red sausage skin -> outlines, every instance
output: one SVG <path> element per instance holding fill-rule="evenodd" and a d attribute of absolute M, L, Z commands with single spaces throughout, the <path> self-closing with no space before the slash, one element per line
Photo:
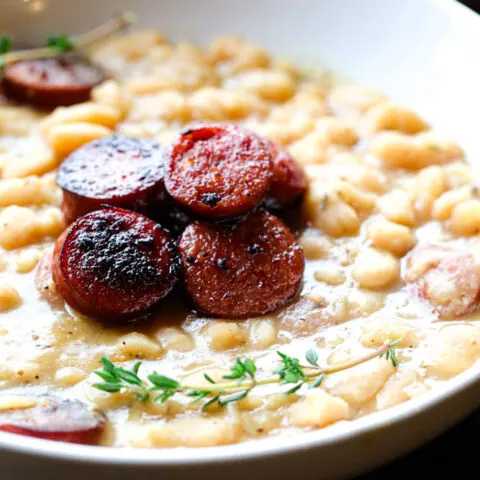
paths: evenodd
<path fill-rule="evenodd" d="M 65 56 L 22 61 L 5 66 L 2 80 L 2 88 L 4 93 L 8 98 L 21 103 L 26 103 L 44 109 L 52 109 L 59 106 L 66 106 L 87 101 L 90 97 L 90 93 L 93 87 L 105 80 L 105 75 L 99 68 L 76 56 L 69 55 Z"/>
<path fill-rule="evenodd" d="M 289 230 L 279 219 L 260 210 L 233 226 L 221 225 L 211 225 L 199 222 L 190 224 L 179 239 L 179 251 L 182 263 L 185 288 L 197 310 L 212 316 L 228 318 L 243 318 L 268 313 L 284 305 L 292 299 L 298 291 L 301 284 L 304 267 L 304 256 L 302 250 Z"/>
<path fill-rule="evenodd" d="M 292 205 L 304 194 L 307 186 L 307 179 L 303 170 L 294 159 L 286 150 L 270 141 L 273 160 L 273 176 L 269 194 L 266 201 L 266 206 L 273 210 L 279 210 Z"/>
<path fill-rule="evenodd" d="M 149 215 L 163 209 L 167 196 L 164 186 L 164 152 L 159 143 L 149 139 L 140 139 L 118 136 L 113 136 L 91 142 L 76 150 L 61 164 L 57 176 L 57 184 L 62 188 L 63 194 L 62 210 L 68 223 L 91 211 L 100 209 L 105 205 L 121 207 Z"/>
<path fill-rule="evenodd" d="M 232 125 L 208 125 L 188 130 L 179 137 L 168 150 L 166 158 L 166 173 L 165 184 L 168 192 L 178 204 L 188 212 L 208 219 L 225 220 L 239 217 L 255 209 L 267 194 L 272 179 L 272 155 L 267 141 L 253 133 Z"/>
<path fill-rule="evenodd" d="M 174 246 L 169 234 L 158 224 L 140 214 L 117 208 L 109 208 L 89 213 L 76 221 L 57 239 L 53 255 L 52 276 L 58 290 L 68 304 L 80 313 L 102 320 L 120 323 L 145 317 L 173 288 L 177 279 L 177 258 Z"/>
<path fill-rule="evenodd" d="M 20 409 L 8 410 L 0 413 L 0 431 L 23 435 L 50 440 L 91 445 L 97 444 L 106 422 L 105 416 L 101 413 L 91 409 L 84 403 L 74 400 L 59 400 L 47 397 L 38 400 L 38 404 L 27 409 Z"/>

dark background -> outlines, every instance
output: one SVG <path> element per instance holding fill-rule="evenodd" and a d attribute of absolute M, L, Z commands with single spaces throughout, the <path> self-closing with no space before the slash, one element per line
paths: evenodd
<path fill-rule="evenodd" d="M 460 2 L 467 6 L 478 13 L 479 11 L 480 13 L 480 1 L 478 0 L 467 0 Z"/>
<path fill-rule="evenodd" d="M 361 477 L 357 480 L 398 480 L 423 478 L 428 479 L 459 478 L 467 478 L 476 479 L 480 478 L 479 458 L 480 452 L 479 442 L 480 422 L 480 410 L 444 435 L 422 447 L 411 454 L 372 473 Z M 466 0 L 461 2 L 480 14 L 480 0 Z"/>
<path fill-rule="evenodd" d="M 468 479 L 475 480 L 480 477 L 479 460 L 479 449 L 480 413 L 479 411 L 447 433 L 410 454 L 371 473 L 358 478 L 357 480 L 416 480 L 421 478 L 425 480 L 460 479 Z"/>

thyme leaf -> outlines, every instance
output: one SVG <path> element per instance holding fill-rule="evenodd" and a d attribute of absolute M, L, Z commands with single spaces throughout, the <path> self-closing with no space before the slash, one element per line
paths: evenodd
<path fill-rule="evenodd" d="M 299 383 L 290 389 L 285 392 L 283 392 L 287 395 L 295 393 L 297 391 L 303 386 L 304 382 L 301 382 Z"/>
<path fill-rule="evenodd" d="M 142 379 L 138 376 L 138 371 L 142 363 L 137 361 L 132 370 L 128 370 L 122 367 L 116 366 L 107 358 L 103 357 L 101 360 L 102 366 L 102 370 L 96 370 L 93 372 L 105 382 L 93 384 L 93 387 L 108 393 L 117 393 L 123 390 L 133 392 L 139 400 L 144 401 L 148 398 L 148 391 L 146 386 Z"/>
<path fill-rule="evenodd" d="M 256 366 L 252 359 L 248 358 L 243 361 L 239 358 L 237 358 L 234 365 L 231 368 L 229 374 L 222 377 L 224 379 L 230 379 L 232 380 L 237 379 L 241 382 L 248 376 L 253 379 L 254 379 L 256 371 Z"/>
<path fill-rule="evenodd" d="M 219 403 L 220 398 L 220 394 L 218 394 L 203 404 L 201 410 L 203 411 L 211 405 L 212 405 L 218 402 Z"/>
<path fill-rule="evenodd" d="M 7 35 L 3 35 L 1 36 L 0 37 L 0 54 L 4 54 L 9 52 L 11 50 L 12 42 L 11 37 Z"/>
<path fill-rule="evenodd" d="M 204 378 L 210 383 L 214 384 L 216 383 L 208 374 L 204 373 Z"/>
<path fill-rule="evenodd" d="M 280 378 L 280 383 L 296 383 L 304 380 L 306 376 L 302 368 L 298 359 L 287 355 L 279 351 L 277 353 L 281 359 L 281 365 L 274 373 L 278 374 Z"/>
<path fill-rule="evenodd" d="M 224 398 L 219 398 L 219 405 L 224 406 L 230 403 L 238 401 L 246 397 L 249 392 L 249 388 L 245 390 L 235 394 L 233 394 Z"/>
<path fill-rule="evenodd" d="M 318 366 L 317 361 L 318 363 L 318 355 L 316 351 L 312 349 L 309 349 L 306 354 L 306 360 L 313 366 Z"/>
<path fill-rule="evenodd" d="M 380 358 L 384 358 L 388 361 L 391 361 L 392 365 L 396 368 L 398 366 L 399 362 L 399 361 L 396 355 L 396 345 L 403 339 L 396 339 L 398 340 L 394 340 L 387 343 L 388 349 L 380 355 Z"/>
<path fill-rule="evenodd" d="M 319 375 L 313 382 L 309 383 L 308 388 L 315 388 L 319 387 L 326 376 L 326 375 L 327 374 L 323 373 Z"/>
<path fill-rule="evenodd" d="M 75 40 L 72 38 L 64 34 L 59 35 L 54 35 L 47 37 L 47 41 L 46 43 L 48 47 L 53 47 L 57 49 L 61 52 L 67 52 L 73 50 L 75 47 Z"/>

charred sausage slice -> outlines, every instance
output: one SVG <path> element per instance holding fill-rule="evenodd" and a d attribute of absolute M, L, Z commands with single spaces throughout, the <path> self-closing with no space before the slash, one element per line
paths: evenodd
<path fill-rule="evenodd" d="M 304 269 L 304 257 L 303 252 L 290 231 L 277 217 L 259 210 L 233 226 L 217 225 L 195 222 L 188 226 L 179 240 L 179 248 L 183 269 L 185 288 L 197 309 L 209 315 L 228 318 L 239 318 L 264 314 L 280 307 L 293 298 L 299 289 Z"/>
<path fill-rule="evenodd" d="M 213 125 L 199 127 L 184 132 L 169 149 L 166 160 L 166 187 L 171 196 L 183 207 L 190 212 L 209 219 L 228 219 L 238 217 L 251 211 L 263 200 L 270 186 L 272 175 L 272 156 L 267 140 L 233 125 Z"/>
<path fill-rule="evenodd" d="M 57 183 L 63 190 L 62 209 L 66 218 L 70 222 L 82 215 L 101 208 L 105 204 L 124 208 L 148 214 L 155 210 L 161 210 L 166 197 L 164 185 L 164 151 L 160 144 L 150 139 L 139 139 L 120 136 L 113 136 L 91 142 L 76 150 L 61 164 L 57 176 Z"/>
<path fill-rule="evenodd" d="M 306 189 L 307 185 L 307 179 L 303 170 L 294 159 L 286 150 L 271 142 L 270 144 L 273 160 L 273 177 L 268 197 L 266 203 L 267 207 L 277 211 L 293 204 L 302 196 Z"/>
<path fill-rule="evenodd" d="M 67 400 L 48 398 L 37 398 L 34 406 L 25 409 L 21 408 L 0 411 L 0 430 L 12 433 L 51 440 L 80 444 L 88 444 L 92 445 L 97 443 L 106 423 L 105 415 L 92 409 L 84 403 L 76 400 Z"/>
<path fill-rule="evenodd" d="M 154 306 L 173 289 L 177 276 L 177 260 L 173 243 L 168 233 L 160 225 L 137 213 L 117 208 L 109 208 L 90 213 L 80 218 L 67 229 L 58 239 L 55 246 L 53 257 L 52 275 L 58 290 L 68 304 L 81 313 L 101 320 L 119 322 L 137 319 L 146 316 Z"/>
<path fill-rule="evenodd" d="M 438 245 L 428 245 L 416 248 L 406 260 L 405 279 L 414 286 L 413 292 L 419 297 L 429 302 L 433 310 L 442 318 L 453 318 L 461 316 L 477 308 L 480 300 L 480 266 L 471 253 L 467 251 Z"/>
<path fill-rule="evenodd" d="M 77 56 L 68 55 L 56 57 L 21 61 L 6 66 L 3 73 L 2 86 L 4 94 L 11 99 L 23 103 L 27 103 L 45 109 L 50 109 L 60 106 L 66 106 L 86 101 L 89 99 L 92 88 L 106 79 L 102 70 L 83 59 Z"/>

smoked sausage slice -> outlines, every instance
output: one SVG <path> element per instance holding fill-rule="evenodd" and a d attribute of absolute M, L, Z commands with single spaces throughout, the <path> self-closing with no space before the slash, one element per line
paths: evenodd
<path fill-rule="evenodd" d="M 56 399 L 49 397 L 35 399 L 35 404 L 28 408 L 14 408 L 10 410 L 0 411 L 0 431 L 2 431 L 51 440 L 80 444 L 97 444 L 106 422 L 105 416 L 82 402 L 77 400 Z"/>
<path fill-rule="evenodd" d="M 9 98 L 18 102 L 30 104 L 45 109 L 52 109 L 59 106 L 66 106 L 86 101 L 90 98 L 90 93 L 93 87 L 105 80 L 105 75 L 101 69 L 78 56 L 67 55 L 56 57 L 21 61 L 5 66 L 1 83 L 4 94 Z"/>
<path fill-rule="evenodd" d="M 167 190 L 174 200 L 191 213 L 210 219 L 229 219 L 241 216 L 251 211 L 263 200 L 270 186 L 272 175 L 272 155 L 267 141 L 255 134 L 233 125 L 209 125 L 191 129 L 181 134 L 168 151 L 166 159 L 166 173 L 165 182 Z"/>
<path fill-rule="evenodd" d="M 100 209 L 104 205 L 116 206 L 148 214 L 155 210 L 161 210 L 166 198 L 164 183 L 164 151 L 160 144 L 150 139 L 140 139 L 121 136 L 113 136 L 93 141 L 77 149 L 61 164 L 57 176 L 57 183 L 63 190 L 62 209 L 68 223 L 89 212 Z"/>
<path fill-rule="evenodd" d="M 158 224 L 140 214 L 117 208 L 109 208 L 93 212 L 81 217 L 66 230 L 57 240 L 53 255 L 52 276 L 58 290 L 68 304 L 81 313 L 102 320 L 116 322 L 138 319 L 147 315 L 154 306 L 173 289 L 177 276 L 177 260 L 174 246 L 169 234 Z"/>
<path fill-rule="evenodd" d="M 279 210 L 292 205 L 302 196 L 306 189 L 307 185 L 307 179 L 303 170 L 294 159 L 286 150 L 270 141 L 270 148 L 272 152 L 273 162 L 273 176 L 268 197 L 266 201 L 266 206 L 273 210 Z"/>
<path fill-rule="evenodd" d="M 228 318 L 239 318 L 264 314 L 280 307 L 293 298 L 299 289 L 304 269 L 304 257 L 303 252 L 290 231 L 278 218 L 260 210 L 234 225 L 210 225 L 206 223 L 196 222 L 189 225 L 179 239 L 179 251 L 182 263 L 185 287 L 198 311 L 214 316 Z"/>
<path fill-rule="evenodd" d="M 415 249 L 406 260 L 405 280 L 413 285 L 413 292 L 419 297 L 429 302 L 434 312 L 443 318 L 453 318 L 461 316 L 477 308 L 480 300 L 480 266 L 471 253 L 467 251 L 439 245 L 426 245 Z"/>

